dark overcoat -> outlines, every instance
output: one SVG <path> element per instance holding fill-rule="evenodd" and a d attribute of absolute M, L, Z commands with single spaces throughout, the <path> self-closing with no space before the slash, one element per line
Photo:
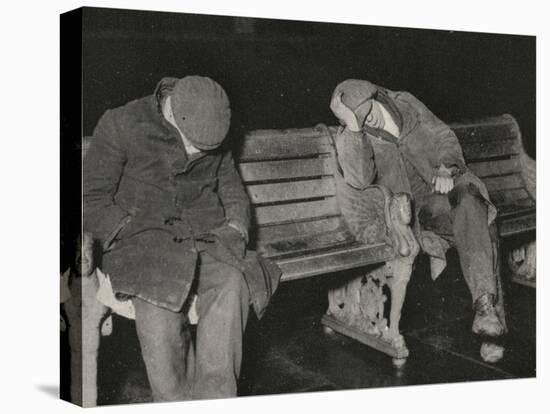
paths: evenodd
<path fill-rule="evenodd" d="M 270 267 L 271 274 L 264 273 L 255 252 L 247 252 L 246 258 L 239 257 L 233 248 L 236 242 L 229 237 L 237 232 L 215 230 L 224 228 L 231 219 L 247 230 L 250 223 L 249 200 L 234 164 L 231 152 L 225 147 L 188 156 L 178 131 L 166 121 L 161 111 L 159 91 L 171 87 L 177 79 L 167 78 L 160 82 L 154 94 L 131 102 L 121 107 L 106 112 L 99 121 L 84 159 L 83 178 L 83 204 L 84 230 L 89 231 L 104 246 L 102 269 L 110 275 L 115 293 L 136 296 L 162 307 L 175 311 L 181 310 L 193 283 L 198 259 L 197 239 L 212 239 L 212 233 L 220 234 L 214 243 L 217 258 L 242 271 L 247 281 L 255 310 L 261 316 L 278 278 L 277 269 Z"/>

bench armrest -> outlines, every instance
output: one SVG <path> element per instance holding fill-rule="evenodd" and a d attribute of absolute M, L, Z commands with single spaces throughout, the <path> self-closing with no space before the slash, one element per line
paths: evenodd
<path fill-rule="evenodd" d="M 345 183 L 341 177 L 336 177 L 337 197 L 342 214 L 350 230 L 357 240 L 366 244 L 386 243 L 394 247 L 396 255 L 403 257 L 416 256 L 419 250 L 419 246 L 410 226 L 412 217 L 409 194 L 403 193 L 393 194 L 388 188 L 378 185 L 371 185 L 362 190 L 355 189 Z"/>

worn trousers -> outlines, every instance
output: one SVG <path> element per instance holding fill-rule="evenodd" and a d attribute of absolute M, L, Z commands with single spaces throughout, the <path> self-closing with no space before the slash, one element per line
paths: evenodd
<path fill-rule="evenodd" d="M 489 226 L 487 216 L 487 206 L 476 188 L 470 185 L 459 185 L 447 194 L 429 193 L 422 193 L 414 196 L 415 209 L 418 213 L 419 223 L 422 229 L 431 231 L 453 241 L 458 253 L 462 271 L 474 302 L 484 294 L 491 294 L 500 299 L 498 263 L 498 240 L 494 226 Z"/>
<path fill-rule="evenodd" d="M 231 397 L 237 395 L 237 381 L 240 371 L 242 355 L 242 339 L 248 315 L 249 305 L 248 287 L 240 271 L 215 259 L 206 252 L 201 252 L 197 271 L 198 321 L 194 344 L 186 310 L 174 312 L 161 308 L 138 298 L 133 299 L 136 312 L 136 328 L 153 396 L 154 401 L 170 401 L 209 398 Z"/>

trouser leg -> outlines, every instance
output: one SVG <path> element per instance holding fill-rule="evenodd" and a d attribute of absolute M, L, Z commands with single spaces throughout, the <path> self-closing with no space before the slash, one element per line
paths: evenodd
<path fill-rule="evenodd" d="M 499 319 L 504 329 L 504 332 L 507 332 L 507 327 L 505 315 L 504 304 L 504 294 L 502 286 L 501 265 L 500 246 L 500 242 L 498 234 L 497 224 L 493 222 L 489 227 L 489 231 L 492 244 L 494 261 L 494 272 L 496 280 L 496 299 L 495 308 Z"/>
<path fill-rule="evenodd" d="M 193 371 L 194 353 L 186 313 L 182 312 L 173 312 L 156 306 L 138 298 L 133 298 L 136 315 L 136 328 L 153 396 L 154 401 L 168 401 L 185 400 L 191 398 L 191 378 Z"/>
<path fill-rule="evenodd" d="M 480 196 L 476 193 L 476 189 L 465 185 L 455 187 L 448 195 L 435 194 L 421 195 L 415 197 L 419 211 L 420 224 L 423 229 L 430 230 L 444 237 L 452 238 L 458 253 L 463 275 L 471 293 L 473 302 L 484 294 L 496 294 L 496 271 L 497 257 L 494 253 L 496 251 L 487 221 L 487 206 Z"/>
<path fill-rule="evenodd" d="M 463 188 L 455 188 L 456 194 L 450 195 L 452 203 L 451 217 L 454 239 L 464 277 L 469 287 L 474 302 L 482 296 L 488 294 L 497 296 L 496 257 L 487 220 L 487 207 L 482 199 L 467 187 Z"/>
<path fill-rule="evenodd" d="M 206 398 L 229 397 L 237 395 L 237 382 L 240 372 L 242 356 L 242 339 L 248 315 L 249 305 L 249 297 L 248 288 L 241 272 L 233 267 L 217 261 L 206 253 L 202 253 L 198 286 L 198 308 L 199 320 L 197 328 L 195 365 L 193 392 L 193 398 Z"/>
<path fill-rule="evenodd" d="M 487 217 L 487 206 L 476 187 L 472 185 L 458 185 L 447 195 L 434 194 L 419 198 L 420 202 L 419 220 L 422 227 L 445 236 L 451 235 L 458 253 L 463 275 L 471 293 L 475 311 L 475 315 L 472 327 L 473 332 L 490 336 L 498 336 L 506 331 L 503 300 L 500 277 L 498 237 L 494 223 L 489 227 Z"/>

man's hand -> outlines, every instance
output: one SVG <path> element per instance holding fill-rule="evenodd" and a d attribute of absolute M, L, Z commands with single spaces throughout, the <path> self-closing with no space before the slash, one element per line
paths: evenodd
<path fill-rule="evenodd" d="M 336 94 L 331 101 L 330 108 L 334 114 L 340 121 L 342 124 L 352 131 L 357 132 L 361 130 L 361 128 L 358 124 L 357 119 L 355 115 L 352 110 L 343 103 L 341 99 L 341 94 Z"/>
<path fill-rule="evenodd" d="M 246 249 L 248 234 L 243 232 L 240 225 L 237 222 L 230 220 L 223 225 L 213 230 L 212 233 L 215 236 L 240 259 L 244 258 L 246 254 Z"/>
<path fill-rule="evenodd" d="M 454 187 L 454 180 L 452 176 L 452 170 L 448 169 L 442 164 L 432 179 L 432 183 L 433 191 L 442 194 L 446 194 L 451 191 Z"/>
<path fill-rule="evenodd" d="M 230 220 L 227 222 L 228 226 L 229 226 L 233 228 L 239 232 L 245 241 L 247 244 L 248 242 L 248 233 L 247 229 L 242 227 L 238 222 L 233 220 Z"/>

